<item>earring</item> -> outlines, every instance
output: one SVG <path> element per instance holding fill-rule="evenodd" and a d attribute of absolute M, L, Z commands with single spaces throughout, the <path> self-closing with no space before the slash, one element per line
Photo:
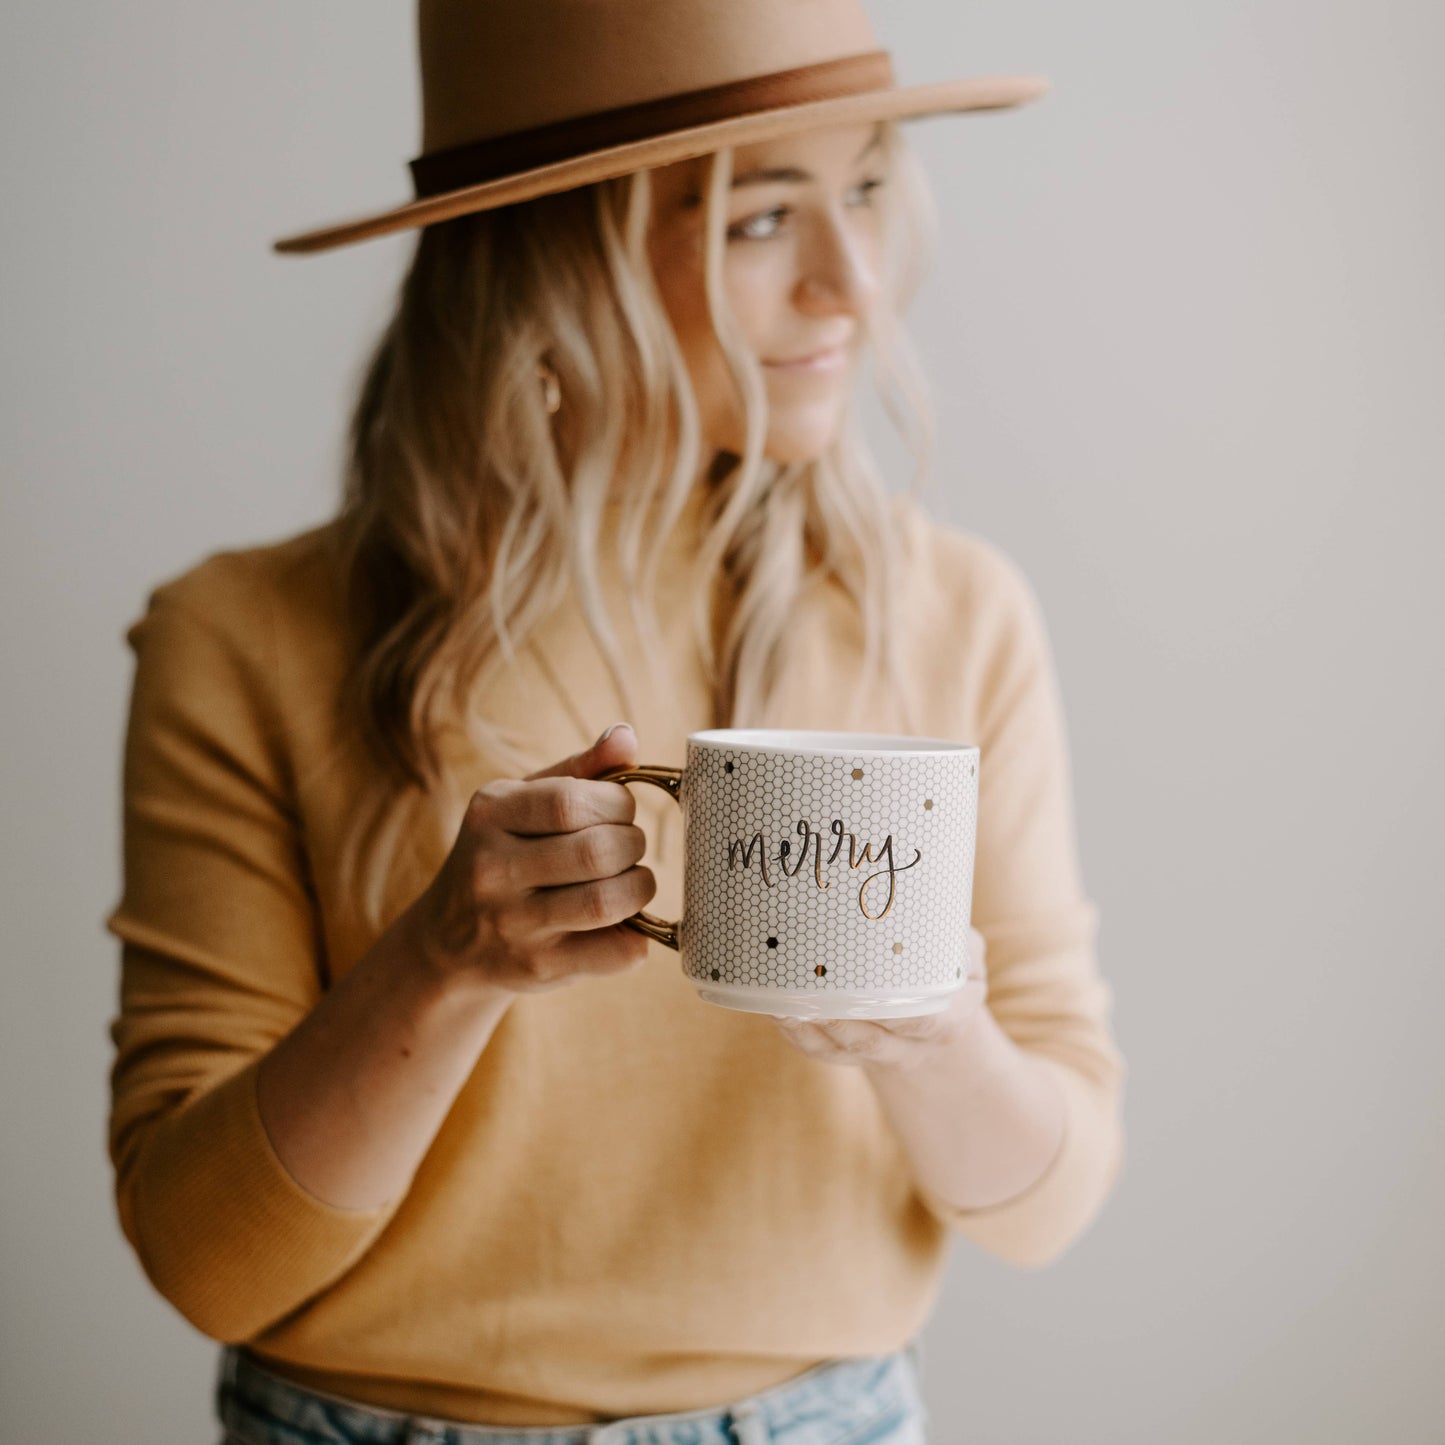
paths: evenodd
<path fill-rule="evenodd" d="M 560 383 L 557 374 L 546 361 L 539 361 L 537 365 L 537 374 L 542 383 L 543 389 L 544 406 L 549 415 L 554 414 L 559 410 L 561 403 Z"/>

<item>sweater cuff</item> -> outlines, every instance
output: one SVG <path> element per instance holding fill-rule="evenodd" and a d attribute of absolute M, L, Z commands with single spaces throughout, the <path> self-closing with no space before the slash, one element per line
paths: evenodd
<path fill-rule="evenodd" d="M 378 1236 L 401 1201 L 365 1210 L 349 1210 L 323 1202 L 303 1189 L 280 1161 L 262 1122 L 256 1093 L 260 1057 L 158 1125 L 138 1162 L 134 1197 L 138 1251 L 156 1287 L 208 1336 L 228 1342 L 249 1339 L 336 1280 Z"/>
<path fill-rule="evenodd" d="M 1065 1102 L 1065 1128 L 1060 1148 L 1041 1176 L 1022 1193 L 1008 1200 L 976 1209 L 958 1209 L 921 1184 L 917 1190 L 932 1214 L 993 1255 L 1023 1268 L 1041 1268 L 1061 1256 L 1092 1222 L 1108 1196 L 1122 1164 L 1123 1138 L 1116 1112 L 1096 1087 L 1076 1070 L 1047 1054 L 1033 1055 L 1054 1073 L 1060 1084 Z"/>

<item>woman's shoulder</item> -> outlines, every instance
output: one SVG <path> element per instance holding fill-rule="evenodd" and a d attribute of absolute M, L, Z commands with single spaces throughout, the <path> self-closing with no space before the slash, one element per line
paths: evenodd
<path fill-rule="evenodd" d="M 336 559 L 337 524 L 334 519 L 285 536 L 239 546 L 216 549 L 150 585 L 144 610 L 173 609 L 244 649 L 273 645 L 277 633 L 335 632 L 341 619 L 339 572 Z"/>
<path fill-rule="evenodd" d="M 330 522 L 279 538 L 215 550 L 153 584 L 140 611 L 124 630 L 124 640 L 137 661 L 134 688 L 143 706 L 171 707 L 177 697 L 206 698 L 208 725 L 283 731 L 295 740 L 309 718 L 319 730 L 326 726 L 345 676 L 347 642 L 335 549 L 337 524 Z"/>
<path fill-rule="evenodd" d="M 918 607 L 927 607 L 930 601 L 954 619 L 969 618 L 976 622 L 996 621 L 1005 625 L 1038 611 L 1038 597 L 1022 565 L 1001 543 L 977 531 L 934 515 L 924 501 L 910 494 L 898 494 L 891 499 L 900 528 L 909 541 L 908 585 Z"/>

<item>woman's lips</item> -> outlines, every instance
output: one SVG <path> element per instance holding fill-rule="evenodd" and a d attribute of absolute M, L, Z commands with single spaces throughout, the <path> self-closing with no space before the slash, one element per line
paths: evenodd
<path fill-rule="evenodd" d="M 764 365 L 779 371 L 794 372 L 829 372 L 839 369 L 846 363 L 848 353 L 846 346 L 838 345 L 796 359 L 781 361 L 763 361 Z"/>

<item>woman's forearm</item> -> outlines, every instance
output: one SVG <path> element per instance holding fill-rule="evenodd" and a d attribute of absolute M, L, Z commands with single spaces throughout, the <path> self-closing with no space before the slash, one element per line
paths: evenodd
<path fill-rule="evenodd" d="M 986 1007 L 953 1046 L 911 1070 L 872 1068 L 866 1069 L 888 1120 L 903 1145 L 919 1181 L 959 1210 L 985 1208 L 1019 1195 L 1039 1179 L 1059 1151 L 1065 1125 L 1065 1109 L 1057 1081 L 1007 1035 Z"/>
<path fill-rule="evenodd" d="M 281 1162 L 304 1191 L 335 1207 L 363 1210 L 389 1203 L 404 1193 L 451 1106 L 516 994 L 457 971 L 434 968 L 418 945 L 413 908 L 402 915 L 365 955 L 325 993 L 316 1006 L 262 1061 L 256 1082 L 262 1123 Z"/>

